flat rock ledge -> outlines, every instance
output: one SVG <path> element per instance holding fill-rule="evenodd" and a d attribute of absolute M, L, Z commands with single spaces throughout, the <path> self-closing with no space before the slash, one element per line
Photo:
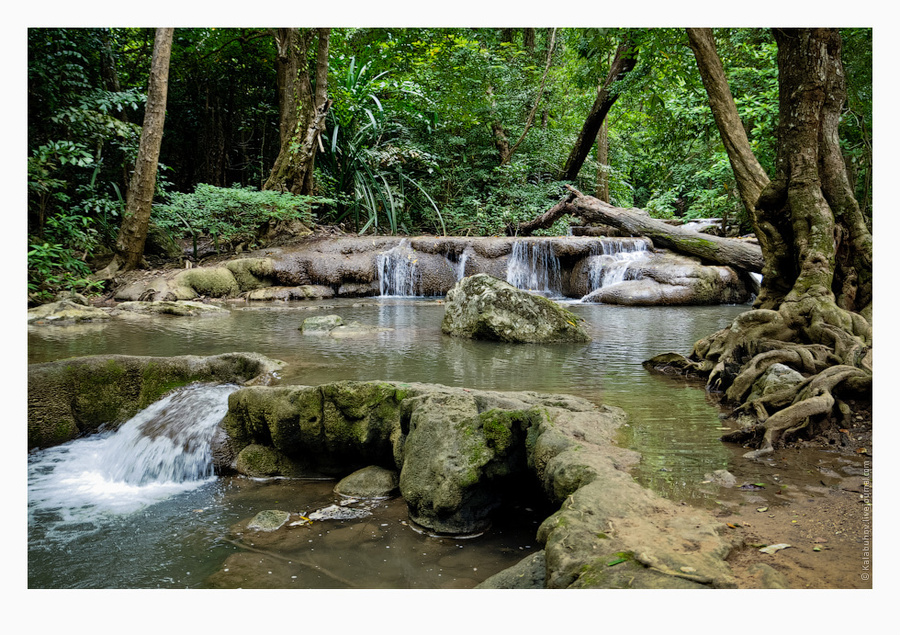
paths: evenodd
<path fill-rule="evenodd" d="M 52 362 L 28 365 L 28 449 L 53 446 L 97 430 L 101 426 L 118 426 L 171 390 L 195 382 L 233 383 L 242 384 L 266 383 L 285 363 L 253 353 L 231 353 L 209 357 L 193 356 L 159 357 L 104 355 L 73 358 Z"/>
<path fill-rule="evenodd" d="M 314 470 L 343 476 L 369 464 L 399 471 L 399 490 L 408 505 L 410 520 L 436 533 L 474 533 L 485 529 L 505 492 L 535 483 L 540 493 L 560 508 L 543 522 L 536 535 L 544 549 L 480 585 L 484 588 L 736 588 L 736 583 L 725 558 L 740 542 L 729 537 L 726 527 L 704 511 L 676 505 L 639 485 L 628 472 L 640 455 L 614 445 L 615 430 L 626 420 L 623 411 L 570 396 L 519 392 L 487 392 L 427 384 L 387 382 L 341 382 L 319 386 L 251 386 L 233 392 L 223 424 L 230 450 L 216 455 L 237 457 L 226 466 L 254 476 L 258 467 L 268 475 L 302 476 Z"/>

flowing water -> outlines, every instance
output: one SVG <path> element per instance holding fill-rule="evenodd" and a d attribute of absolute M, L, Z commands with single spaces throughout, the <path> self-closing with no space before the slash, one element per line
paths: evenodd
<path fill-rule="evenodd" d="M 257 511 L 279 508 L 299 515 L 338 502 L 331 492 L 333 482 L 215 478 L 205 469 L 205 457 L 190 455 L 168 464 L 164 459 L 174 446 L 196 451 L 224 412 L 229 387 L 187 389 L 150 408 L 113 434 L 99 434 L 29 455 L 29 585 L 33 587 L 212 587 L 216 586 L 366 588 L 467 587 L 516 562 L 533 549 L 536 527 L 548 512 L 537 503 L 515 502 L 483 537 L 462 540 L 422 536 L 407 525 L 401 500 L 384 501 L 362 520 L 320 522 L 288 533 L 303 543 L 270 544 L 281 531 L 266 537 L 240 533 Z M 567 307 L 584 319 L 594 341 L 588 344 L 516 345 L 462 340 L 441 335 L 442 302 L 428 299 L 375 298 L 312 303 L 234 304 L 227 315 L 203 318 L 131 317 L 94 325 L 28 327 L 29 363 L 100 353 L 159 356 L 254 351 L 287 362 L 279 383 L 315 385 L 340 380 L 420 381 L 481 389 L 563 392 L 622 407 L 630 416 L 621 441 L 644 454 L 634 476 L 667 497 L 703 505 L 713 500 L 701 484 L 704 473 L 729 466 L 734 451 L 721 443 L 719 414 L 702 389 L 646 373 L 640 362 L 660 352 L 689 350 L 694 341 L 729 324 L 746 306 L 639 308 L 569 302 Z M 303 335 L 298 329 L 305 316 L 336 313 L 345 319 L 389 329 L 367 338 L 348 340 Z M 173 431 L 168 424 L 181 418 L 180 409 L 206 414 L 207 423 Z M 120 457 L 141 455 L 140 465 L 120 465 Z"/>

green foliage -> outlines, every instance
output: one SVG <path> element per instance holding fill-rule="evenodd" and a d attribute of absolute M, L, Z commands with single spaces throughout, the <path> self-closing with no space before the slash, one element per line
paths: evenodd
<path fill-rule="evenodd" d="M 248 187 L 221 188 L 205 184 L 199 184 L 192 193 L 168 193 L 166 202 L 154 205 L 153 220 L 172 235 L 178 237 L 194 237 L 207 236 L 213 239 L 217 246 L 224 243 L 254 242 L 262 225 L 285 220 L 297 220 L 307 224 L 313 224 L 313 206 L 334 202 L 320 197 L 300 196 L 272 191 L 263 191 Z"/>

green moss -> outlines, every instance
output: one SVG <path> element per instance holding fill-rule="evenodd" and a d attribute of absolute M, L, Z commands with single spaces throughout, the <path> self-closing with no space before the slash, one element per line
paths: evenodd
<path fill-rule="evenodd" d="M 143 368 L 141 387 L 138 402 L 138 408 L 144 408 L 158 400 L 164 395 L 172 390 L 186 385 L 192 381 L 182 373 L 165 368 L 155 362 L 150 362 Z"/>

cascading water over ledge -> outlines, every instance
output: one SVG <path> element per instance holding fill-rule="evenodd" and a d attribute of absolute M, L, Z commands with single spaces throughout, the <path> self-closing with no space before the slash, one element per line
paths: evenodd
<path fill-rule="evenodd" d="M 209 386 L 196 384 L 177 390 L 140 412 L 113 432 L 98 433 L 47 449 L 34 452 L 29 456 L 29 515 L 54 516 L 59 526 L 69 523 L 96 523 L 104 516 L 131 513 L 166 498 L 198 487 L 214 476 L 211 441 L 228 408 L 228 396 L 238 388 L 234 385 Z"/>
<path fill-rule="evenodd" d="M 632 267 L 632 265 L 645 261 L 650 253 L 644 240 L 614 239 L 606 239 L 598 243 L 603 253 L 590 256 L 588 263 L 588 276 L 589 288 L 593 291 L 629 280 L 642 279 L 641 271 Z"/>
<path fill-rule="evenodd" d="M 418 260 L 415 252 L 411 247 L 408 239 L 404 238 L 396 246 L 385 252 L 379 253 L 376 258 L 376 271 L 379 284 L 379 295 L 386 297 L 409 297 L 419 295 L 419 273 L 416 265 Z"/>
<path fill-rule="evenodd" d="M 507 282 L 519 289 L 538 293 L 550 297 L 562 297 L 561 268 L 560 261 L 554 253 L 550 243 L 546 241 L 517 240 L 513 245 L 507 264 Z"/>

